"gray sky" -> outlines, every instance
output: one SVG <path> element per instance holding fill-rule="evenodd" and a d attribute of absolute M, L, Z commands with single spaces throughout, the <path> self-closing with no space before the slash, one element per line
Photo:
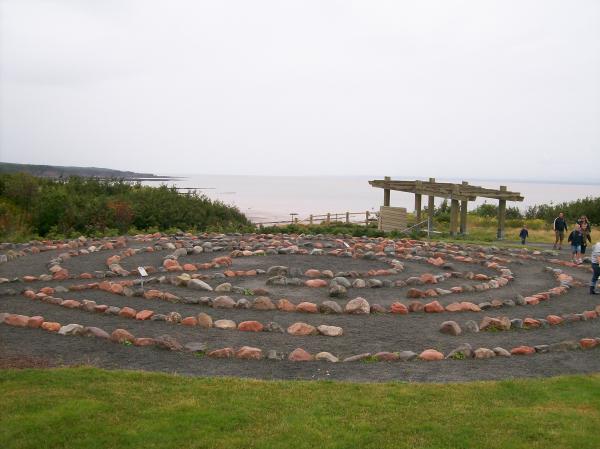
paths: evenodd
<path fill-rule="evenodd" d="M 400 174 L 454 178 L 598 180 L 600 156 L 600 2 L 596 0 L 407 1 L 277 0 L 268 1 L 0 0 L 0 160 L 10 162 L 107 167 L 159 173 L 296 174 Z"/>

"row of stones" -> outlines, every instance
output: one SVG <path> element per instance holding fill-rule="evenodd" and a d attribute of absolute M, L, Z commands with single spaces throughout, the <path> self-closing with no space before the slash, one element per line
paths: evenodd
<path fill-rule="evenodd" d="M 559 315 L 548 315 L 544 318 L 535 318 L 527 317 L 523 319 L 517 318 L 510 319 L 508 316 L 494 317 L 485 316 L 479 324 L 472 320 L 466 321 L 462 327 L 456 321 L 445 321 L 441 323 L 439 330 L 442 333 L 456 336 L 460 335 L 464 332 L 476 333 L 480 331 L 505 331 L 519 329 L 526 329 L 547 328 L 551 326 L 558 326 L 564 324 L 597 319 L 600 315 L 600 306 L 596 306 L 595 310 L 587 310 L 581 313 L 571 313 Z"/>
<path fill-rule="evenodd" d="M 461 360 L 470 358 L 481 359 L 489 359 L 497 356 L 508 357 L 515 355 L 530 355 L 538 353 L 557 352 L 582 349 L 590 349 L 600 345 L 600 338 L 583 338 L 578 341 L 565 341 L 549 345 L 525 346 L 520 346 L 513 348 L 509 351 L 501 347 L 472 349 L 471 345 L 464 343 L 446 355 L 435 349 L 427 349 L 419 353 L 409 351 L 393 352 L 363 353 L 343 358 L 342 362 L 371 361 L 408 361 L 418 359 L 426 361 L 437 361 L 445 359 Z M 100 328 L 83 326 L 78 324 L 69 324 L 64 326 L 56 322 L 47 322 L 40 316 L 32 317 L 6 313 L 1 313 L 0 322 L 15 327 L 39 328 L 51 332 L 56 332 L 62 335 L 91 336 L 119 343 L 128 343 L 137 346 L 157 346 L 161 348 L 179 351 L 185 349 L 196 352 L 206 352 L 206 345 L 202 343 L 189 343 L 185 347 L 170 335 L 163 335 L 157 338 L 136 338 L 129 332 L 123 329 L 117 329 L 110 334 Z M 297 348 L 287 355 L 272 350 L 268 352 L 267 358 L 277 360 L 286 359 L 297 362 L 319 360 L 333 362 L 337 362 L 341 359 L 328 352 L 320 352 L 314 355 L 301 348 Z M 221 358 L 260 359 L 264 358 L 262 349 L 244 346 L 237 350 L 230 347 L 216 349 L 207 353 L 208 357 Z"/>
<path fill-rule="evenodd" d="M 447 311 L 451 312 L 468 311 L 477 312 L 481 310 L 478 306 L 470 302 L 452 303 L 445 307 L 436 300 L 425 304 L 419 301 L 412 301 L 408 306 L 398 301 L 392 303 L 389 309 L 379 304 L 371 304 L 364 298 L 358 297 L 348 301 L 343 308 L 337 302 L 326 300 L 319 305 L 315 303 L 306 301 L 296 304 L 285 298 L 274 301 L 267 296 L 258 296 L 251 301 L 246 298 L 234 299 L 228 296 L 219 296 L 214 298 L 205 297 L 186 299 L 185 302 L 189 304 L 203 304 L 218 309 L 250 309 L 262 311 L 268 311 L 277 310 L 285 312 L 336 314 L 344 313 L 358 315 L 377 313 L 388 313 L 404 315 L 413 312 L 439 313 Z M 113 294 L 131 297 L 138 295 L 148 299 L 155 299 L 176 302 L 179 298 L 169 293 L 153 289 L 145 291 L 130 288 L 136 281 L 127 280 L 118 282 L 102 281 L 104 282 L 70 286 L 68 290 L 60 287 L 43 287 L 38 292 L 28 289 L 24 291 L 23 295 L 31 299 L 42 299 L 57 292 L 78 291 L 89 289 L 99 289 Z"/>
<path fill-rule="evenodd" d="M 42 252 L 63 249 L 69 251 L 59 255 L 57 259 L 62 260 L 79 255 L 85 255 L 100 251 L 113 250 L 120 247 L 125 247 L 127 243 L 126 239 L 122 237 L 113 240 L 97 241 L 92 241 L 88 248 L 77 249 L 82 246 L 86 246 L 89 242 L 86 238 L 81 237 L 78 239 L 69 241 L 65 243 L 59 242 L 56 243 L 48 241 L 41 245 L 32 245 L 19 251 L 10 251 L 5 254 L 7 261 L 33 254 L 38 254 Z M 36 281 L 65 280 L 72 277 L 67 270 L 51 260 L 49 264 L 49 274 L 42 274 L 38 276 L 30 275 L 25 275 L 21 278 L 12 279 L 0 278 L 0 283 L 22 281 L 27 282 Z"/>
<path fill-rule="evenodd" d="M 243 321 L 238 324 L 234 320 L 223 319 L 214 321 L 210 315 L 203 313 L 193 316 L 182 317 L 179 313 L 174 311 L 167 314 L 157 314 L 153 311 L 146 309 L 138 311 L 129 307 L 119 307 L 104 305 L 99 305 L 93 300 L 84 300 L 64 299 L 52 296 L 54 289 L 45 286 L 40 292 L 36 293 L 31 290 L 26 291 L 24 296 L 30 299 L 71 309 L 75 309 L 102 314 L 119 316 L 124 318 L 140 320 L 165 321 L 174 324 L 180 324 L 184 326 L 198 326 L 202 328 L 213 328 L 254 332 L 283 332 L 282 328 L 278 323 L 270 322 L 266 325 L 254 320 Z M 316 327 L 302 322 L 297 322 L 287 327 L 287 333 L 298 336 L 319 335 L 335 337 L 343 335 L 343 331 L 341 327 L 322 324 Z"/>

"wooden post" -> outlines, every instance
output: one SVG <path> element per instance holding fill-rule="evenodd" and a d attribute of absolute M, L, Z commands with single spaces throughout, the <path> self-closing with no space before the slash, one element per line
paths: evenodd
<path fill-rule="evenodd" d="M 499 199 L 498 218 L 498 224 L 497 239 L 505 239 L 505 229 L 506 207 L 506 199 Z M 508 187 L 504 186 L 500 186 L 500 191 L 506 191 Z"/>
<path fill-rule="evenodd" d="M 314 215 L 310 214 L 309 219 L 309 224 L 312 225 L 313 225 L 313 216 Z"/>
<path fill-rule="evenodd" d="M 384 206 L 390 206 L 390 189 L 388 188 L 384 188 Z M 391 179 L 390 177 L 386 176 L 384 178 L 385 181 L 390 181 Z"/>
<path fill-rule="evenodd" d="M 365 226 L 368 226 L 369 222 L 369 211 L 366 211 L 365 214 Z"/>
<path fill-rule="evenodd" d="M 428 230 L 430 233 L 433 229 L 434 210 L 435 208 L 435 197 L 430 195 L 428 197 Z M 431 183 L 435 183 L 435 178 L 429 178 L 429 182 Z"/>
<path fill-rule="evenodd" d="M 459 201 L 453 197 L 451 199 L 450 222 L 450 235 L 454 236 L 457 234 L 459 207 Z M 453 188 L 453 194 L 458 193 L 458 186 L 454 185 Z"/>
<path fill-rule="evenodd" d="M 468 204 L 468 200 L 463 200 L 462 202 L 461 200 L 460 215 L 460 232 L 463 236 L 467 234 L 467 218 Z M 468 182 L 463 181 L 461 185 L 468 185 Z"/>
<path fill-rule="evenodd" d="M 331 214 L 328 212 L 326 216 L 326 223 L 329 224 L 331 220 Z"/>
<path fill-rule="evenodd" d="M 350 215 L 348 211 L 346 213 L 346 223 L 350 223 Z"/>
<path fill-rule="evenodd" d="M 459 201 L 454 199 L 451 200 L 450 221 L 450 235 L 455 236 L 457 232 L 458 218 Z"/>
<path fill-rule="evenodd" d="M 422 182 L 418 180 L 416 181 L 415 190 L 415 209 L 416 223 L 419 223 L 421 220 L 421 209 L 422 195 L 420 192 L 422 189 Z"/>

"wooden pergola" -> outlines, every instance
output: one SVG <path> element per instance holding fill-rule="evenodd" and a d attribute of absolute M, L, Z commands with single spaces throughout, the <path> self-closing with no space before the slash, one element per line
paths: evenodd
<path fill-rule="evenodd" d="M 506 186 L 502 186 L 497 190 L 474 186 L 464 181 L 460 184 L 436 182 L 434 178 L 429 178 L 429 181 L 400 181 L 392 180 L 389 176 L 381 180 L 373 180 L 368 183 L 373 187 L 384 189 L 384 206 L 390 206 L 390 190 L 413 193 L 415 197 L 415 212 L 418 223 L 422 221 L 422 195 L 428 195 L 428 210 L 429 224 L 433 223 L 434 203 L 434 197 L 440 197 L 451 200 L 450 217 L 450 234 L 455 236 L 459 228 L 461 234 L 467 234 L 467 213 L 468 201 L 473 201 L 478 197 L 495 199 L 499 200 L 497 237 L 503 240 L 505 226 L 507 201 L 523 201 L 524 197 L 517 192 L 508 191 Z M 460 215 L 460 226 L 459 223 L 459 213 Z"/>

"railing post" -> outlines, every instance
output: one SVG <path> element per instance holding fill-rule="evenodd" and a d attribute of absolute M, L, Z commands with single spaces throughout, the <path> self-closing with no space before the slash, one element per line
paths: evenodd
<path fill-rule="evenodd" d="M 313 216 L 314 215 L 310 214 L 309 219 L 309 224 L 312 225 L 313 225 Z"/>
<path fill-rule="evenodd" d="M 350 214 L 347 210 L 346 215 L 346 223 L 350 223 Z"/>
<path fill-rule="evenodd" d="M 326 223 L 329 224 L 330 222 L 331 215 L 328 211 L 326 218 Z"/>
<path fill-rule="evenodd" d="M 365 226 L 368 226 L 369 222 L 369 211 L 366 211 L 365 214 Z"/>

